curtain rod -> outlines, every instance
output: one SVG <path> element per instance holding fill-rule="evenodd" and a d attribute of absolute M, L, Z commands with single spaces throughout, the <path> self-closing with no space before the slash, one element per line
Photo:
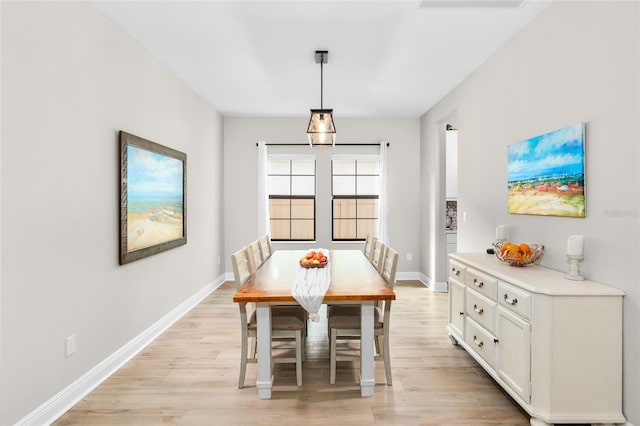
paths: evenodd
<path fill-rule="evenodd" d="M 354 143 L 336 143 L 335 146 L 379 146 L 383 143 L 360 143 L 362 144 Z M 265 146 L 309 146 L 309 143 L 266 143 Z M 386 146 L 389 147 L 390 143 L 386 141 Z M 256 146 L 259 146 L 259 143 L 256 143 Z"/>

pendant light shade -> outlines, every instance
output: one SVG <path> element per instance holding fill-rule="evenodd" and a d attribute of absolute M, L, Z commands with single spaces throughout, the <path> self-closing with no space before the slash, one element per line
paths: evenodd
<path fill-rule="evenodd" d="M 315 51 L 315 57 L 316 63 L 320 63 L 321 67 L 321 105 L 320 109 L 311 109 L 311 115 L 307 130 L 307 135 L 311 146 L 335 146 L 336 129 L 333 117 L 333 109 L 323 109 L 323 64 L 328 62 L 328 51 Z"/>
<path fill-rule="evenodd" d="M 311 146 L 326 145 L 330 144 L 334 147 L 335 141 L 336 131 L 332 113 L 333 113 L 333 109 L 311 109 L 311 116 L 307 131 L 307 135 Z"/>

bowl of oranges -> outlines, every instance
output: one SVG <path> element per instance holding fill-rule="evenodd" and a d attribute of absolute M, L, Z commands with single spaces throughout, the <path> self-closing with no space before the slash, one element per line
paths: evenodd
<path fill-rule="evenodd" d="M 544 255 L 544 246 L 540 244 L 529 244 L 525 243 L 517 244 L 507 241 L 494 243 L 494 253 L 499 260 L 512 266 L 520 267 L 539 263 Z"/>
<path fill-rule="evenodd" d="M 304 268 L 321 268 L 326 266 L 328 262 L 328 259 L 322 251 L 317 251 L 311 250 L 304 255 L 300 260 L 300 265 Z"/>

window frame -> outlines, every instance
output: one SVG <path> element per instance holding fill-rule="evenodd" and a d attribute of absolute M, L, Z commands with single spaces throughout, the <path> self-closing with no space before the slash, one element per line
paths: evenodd
<path fill-rule="evenodd" d="M 331 158 L 331 229 L 331 237 L 333 242 L 358 242 L 366 240 L 366 236 L 362 238 L 358 238 L 358 224 L 359 220 L 377 220 L 377 227 L 375 235 L 377 237 L 380 231 L 380 209 L 381 187 L 378 187 L 378 194 L 357 195 L 358 189 L 358 177 L 365 176 L 377 176 L 381 185 L 382 173 L 378 168 L 378 174 L 358 174 L 358 161 L 363 160 L 376 160 L 381 163 L 381 159 L 380 155 L 365 155 L 336 155 Z M 343 194 L 339 195 L 334 194 L 334 176 L 353 176 L 355 181 L 355 190 L 356 194 L 346 195 Z M 335 205 L 334 200 L 339 199 L 355 200 L 355 217 L 346 219 L 335 217 Z M 335 238 L 335 220 L 355 220 L 355 238 Z M 376 199 L 378 203 L 377 213 L 377 217 L 358 217 L 358 200 L 370 200 Z M 355 169 L 354 174 L 334 174 L 334 160 L 355 160 Z M 378 165 L 382 168 L 382 164 Z"/>
<path fill-rule="evenodd" d="M 315 241 L 317 229 L 317 160 L 314 155 L 278 154 L 267 154 L 267 168 L 265 178 L 268 182 L 270 176 L 287 176 L 289 179 L 289 195 L 279 194 L 272 194 L 267 184 L 267 198 L 269 209 L 269 232 L 271 236 L 271 240 L 277 242 L 298 242 Z M 292 195 L 294 176 L 302 176 L 306 177 L 313 176 L 313 195 Z M 303 200 L 301 199 L 313 200 L 313 218 L 296 218 L 292 216 L 293 205 L 292 200 Z M 312 221 L 313 237 L 308 239 L 291 238 L 294 221 L 303 221 L 305 220 Z M 273 218 L 271 214 L 271 200 L 289 200 L 289 214 L 287 218 Z M 289 174 L 273 173 L 269 173 L 269 161 L 273 159 L 285 159 L 289 161 Z M 293 173 L 293 161 L 302 160 L 313 161 L 313 175 L 301 174 Z M 274 221 L 289 221 L 289 238 L 278 238 L 273 232 L 272 225 Z"/>

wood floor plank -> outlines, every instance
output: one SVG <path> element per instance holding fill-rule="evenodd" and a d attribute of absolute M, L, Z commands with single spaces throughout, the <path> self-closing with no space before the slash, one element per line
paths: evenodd
<path fill-rule="evenodd" d="M 464 350 L 451 344 L 447 336 L 447 294 L 432 292 L 417 281 L 400 281 L 395 288 L 397 298 L 392 307 L 391 340 L 391 360 L 394 386 L 386 386 L 383 363 L 377 361 L 375 369 L 375 396 L 368 398 L 360 398 L 359 362 L 338 362 L 336 385 L 329 385 L 329 347 L 326 332 L 326 317 L 317 323 L 310 323 L 306 359 L 303 369 L 303 388 L 296 387 L 294 364 L 275 364 L 273 396 L 272 400 L 259 400 L 256 392 L 257 364 L 248 364 L 245 389 L 237 388 L 240 347 L 240 322 L 238 308 L 232 301 L 234 283 L 225 283 L 122 368 L 56 421 L 53 425 L 232 425 L 253 424 L 281 426 L 286 425 L 474 425 L 529 425 L 529 417 L 484 371 Z"/>

